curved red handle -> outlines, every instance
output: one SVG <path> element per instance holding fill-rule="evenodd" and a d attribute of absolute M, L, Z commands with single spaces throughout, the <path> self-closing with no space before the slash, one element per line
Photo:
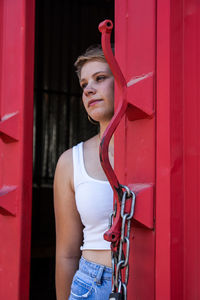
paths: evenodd
<path fill-rule="evenodd" d="M 109 124 L 102 137 L 100 145 L 100 156 L 101 164 L 106 175 L 113 189 L 116 199 L 121 198 L 122 194 L 122 189 L 120 185 L 116 175 L 110 163 L 108 155 L 108 148 L 110 140 L 121 120 L 127 108 L 127 99 L 126 94 L 127 86 L 126 81 L 114 56 L 112 50 L 110 42 L 110 38 L 113 26 L 112 20 L 106 20 L 99 24 L 99 30 L 102 34 L 101 42 L 104 55 L 108 63 L 111 70 L 120 90 L 120 98 L 119 104 L 114 115 Z"/>
<path fill-rule="evenodd" d="M 112 51 L 110 40 L 111 33 L 113 28 L 113 24 L 111 20 L 105 20 L 99 24 L 99 30 L 102 34 L 101 41 L 102 47 L 104 54 L 105 57 L 108 63 L 118 85 L 123 94 L 125 89 L 126 91 L 127 84 L 125 79 L 115 58 Z"/>
<path fill-rule="evenodd" d="M 152 104 L 146 103 L 139 103 L 135 100 L 130 102 L 128 98 L 128 87 L 126 81 L 114 56 L 111 47 L 110 40 L 113 24 L 111 20 L 106 20 L 100 24 L 99 29 L 102 34 L 102 48 L 106 59 L 109 65 L 119 89 L 119 103 L 114 115 L 103 135 L 100 145 L 100 157 L 102 166 L 114 192 L 116 208 L 116 214 L 113 218 L 113 222 L 112 226 L 108 231 L 104 233 L 104 239 L 111 242 L 112 251 L 116 251 L 121 233 L 121 220 L 120 209 L 123 192 L 123 187 L 119 183 L 118 179 L 109 161 L 108 150 L 109 143 L 111 138 L 120 122 L 128 107 L 128 102 L 134 109 L 135 116 L 130 120 L 138 119 L 138 117 L 143 118 L 151 118 L 154 112 Z M 132 185 L 131 189 L 136 191 L 138 199 L 140 197 L 139 206 L 136 206 L 135 216 L 137 220 L 148 228 L 153 229 L 153 188 L 152 184 L 146 184 L 136 184 Z M 153 81 L 152 72 L 151 72 L 139 79 L 148 84 L 149 78 Z M 126 204 L 127 209 L 130 201 L 127 198 Z"/>

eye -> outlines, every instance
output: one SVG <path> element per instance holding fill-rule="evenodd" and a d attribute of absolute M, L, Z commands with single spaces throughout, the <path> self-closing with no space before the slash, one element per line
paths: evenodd
<path fill-rule="evenodd" d="M 98 75 L 96 78 L 96 80 L 97 82 L 102 81 L 107 77 L 104 75 Z"/>
<path fill-rule="evenodd" d="M 82 83 L 81 86 L 82 89 L 84 90 L 84 89 L 87 85 L 87 83 Z"/>

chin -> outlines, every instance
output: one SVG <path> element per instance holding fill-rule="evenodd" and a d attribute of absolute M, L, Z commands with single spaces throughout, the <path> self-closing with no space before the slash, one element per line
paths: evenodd
<path fill-rule="evenodd" d="M 114 114 L 113 112 L 111 113 L 106 113 L 108 114 L 102 113 L 94 113 L 90 114 L 90 117 L 94 120 L 98 122 L 106 122 L 104 121 L 109 122 L 111 120 Z"/>
<path fill-rule="evenodd" d="M 110 122 L 110 120 L 112 119 L 112 115 L 111 117 L 103 117 L 99 118 L 97 117 L 93 117 L 91 116 L 93 120 L 94 120 L 100 123 L 106 122 Z"/>

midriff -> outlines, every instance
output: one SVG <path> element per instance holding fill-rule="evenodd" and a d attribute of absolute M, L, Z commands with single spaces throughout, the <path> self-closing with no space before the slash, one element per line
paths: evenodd
<path fill-rule="evenodd" d="M 111 250 L 83 250 L 82 253 L 83 258 L 85 258 L 87 260 L 95 263 L 104 265 L 108 267 L 111 267 Z"/>

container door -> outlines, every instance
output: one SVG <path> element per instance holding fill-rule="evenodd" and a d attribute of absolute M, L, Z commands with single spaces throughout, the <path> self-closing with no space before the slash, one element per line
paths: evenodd
<path fill-rule="evenodd" d="M 20 300 L 29 298 L 29 276 L 30 254 L 31 214 L 32 180 L 32 149 L 33 103 L 33 68 L 34 46 L 34 0 L 4 0 L 0 2 L 0 155 L 0 264 L 0 299 L 5 300 Z"/>
<path fill-rule="evenodd" d="M 200 76 L 200 3 L 196 0 L 187 0 L 167 1 L 157 0 L 157 122 L 156 177 L 156 263 L 155 267 L 156 289 L 156 299 L 177 300 L 200 300 L 200 237 L 199 233 L 200 225 L 200 208 L 199 204 L 200 192 L 200 162 L 199 158 L 200 154 L 199 132 L 200 128 L 200 86 L 199 82 Z"/>
<path fill-rule="evenodd" d="M 125 116 L 122 120 L 116 132 L 115 139 L 115 170 L 118 176 L 120 183 L 126 185 L 136 193 L 135 219 L 132 224 L 130 239 L 129 277 L 128 286 L 128 299 L 153 300 L 155 292 L 154 290 L 155 282 L 155 240 L 154 209 L 153 205 L 154 201 L 155 177 L 155 67 L 156 5 L 155 0 L 144 0 L 124 1 L 116 0 L 115 15 L 115 42 L 116 56 L 127 83 L 127 95 L 129 106 Z M 116 90 L 116 106 L 118 98 L 118 90 Z"/>
<path fill-rule="evenodd" d="M 200 150 L 199 136 L 200 124 L 200 93 L 199 89 L 200 65 L 200 6 L 198 0 L 170 0 L 166 1 L 158 0 L 129 0 L 125 1 L 115 0 L 115 41 L 116 57 L 126 79 L 129 107 L 115 135 L 115 167 L 120 183 L 127 185 L 136 193 L 136 207 L 131 229 L 130 267 L 128 286 L 128 300 L 134 300 L 138 299 L 143 300 L 149 299 L 164 300 L 200 299 L 200 278 L 199 274 L 200 266 L 200 207 L 199 203 L 200 187 L 200 166 L 199 162 Z M 152 187 L 151 193 L 145 193 L 145 187 Z M 119 92 L 116 87 L 116 102 L 118 103 Z"/>

